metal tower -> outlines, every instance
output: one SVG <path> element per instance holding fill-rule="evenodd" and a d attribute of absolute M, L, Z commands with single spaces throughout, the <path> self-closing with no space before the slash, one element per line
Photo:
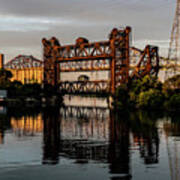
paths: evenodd
<path fill-rule="evenodd" d="M 176 10 L 173 25 L 171 35 L 169 48 L 167 64 L 166 76 L 165 78 L 167 78 L 178 73 L 178 67 L 180 64 L 180 0 L 177 0 Z"/>

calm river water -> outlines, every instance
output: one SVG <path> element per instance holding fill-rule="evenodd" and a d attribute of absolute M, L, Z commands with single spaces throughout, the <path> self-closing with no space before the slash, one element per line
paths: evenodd
<path fill-rule="evenodd" d="M 66 97 L 65 102 L 66 106 L 53 108 L 48 107 L 39 109 L 37 108 L 6 108 L 0 107 L 0 179 L 5 180 L 88 180 L 131 180 L 129 179 L 138 180 L 180 180 L 180 114 L 172 114 L 166 115 L 162 112 L 147 112 L 115 113 L 108 109 L 105 99 L 70 97 Z"/>

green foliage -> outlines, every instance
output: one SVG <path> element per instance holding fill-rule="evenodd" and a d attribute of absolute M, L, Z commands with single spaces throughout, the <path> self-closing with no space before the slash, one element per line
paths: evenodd
<path fill-rule="evenodd" d="M 0 88 L 2 89 L 6 89 L 11 85 L 10 80 L 11 77 L 12 79 L 12 73 L 11 72 L 4 69 L 0 69 Z"/>
<path fill-rule="evenodd" d="M 33 84 L 24 84 L 24 86 L 21 82 L 17 81 L 12 81 L 14 82 L 11 82 L 9 86 L 5 88 L 8 90 L 8 96 L 11 98 L 22 98 L 22 99 L 26 97 L 30 97 L 39 98 L 42 91 L 40 84 L 35 83 Z"/>
<path fill-rule="evenodd" d="M 170 96 L 168 100 L 166 100 L 165 105 L 166 108 L 173 110 L 180 109 L 180 93 L 176 94 L 173 94 L 171 97 Z"/>
<path fill-rule="evenodd" d="M 43 94 L 47 97 L 51 97 L 51 96 L 56 94 L 57 92 L 55 87 L 49 84 L 46 84 L 43 90 Z"/>
<path fill-rule="evenodd" d="M 141 79 L 134 80 L 130 82 L 130 91 L 135 93 L 136 94 L 140 94 L 138 93 L 146 91 L 150 89 L 154 89 L 161 90 L 162 88 L 162 83 L 159 81 L 158 81 L 157 77 L 152 77 L 148 75 L 147 75 Z"/>
<path fill-rule="evenodd" d="M 9 81 L 10 79 L 11 77 L 12 79 L 12 73 L 9 71 L 4 69 L 0 69 L 0 83 L 4 82 L 5 81 Z"/>
<path fill-rule="evenodd" d="M 164 102 L 164 95 L 162 92 L 162 83 L 155 77 L 146 76 L 141 79 L 133 80 L 127 85 L 129 86 L 124 86 L 124 85 L 119 87 L 116 92 L 116 98 L 118 102 L 117 101 L 116 105 L 121 107 L 124 106 L 132 107 L 145 108 L 157 109 L 161 108 Z"/>
<path fill-rule="evenodd" d="M 174 89 L 180 89 L 180 74 L 176 75 L 168 79 L 164 82 L 163 87 L 164 91 L 170 90 L 171 88 L 171 90 Z"/>
<path fill-rule="evenodd" d="M 122 102 L 125 102 L 129 96 L 128 93 L 128 89 L 126 85 L 123 85 L 119 86 L 116 90 L 115 94 L 118 99 L 121 99 Z"/>
<path fill-rule="evenodd" d="M 137 101 L 137 105 L 138 107 L 147 108 L 156 108 L 154 109 L 158 108 L 158 109 L 163 106 L 164 98 L 163 94 L 158 90 L 154 89 L 150 89 L 147 91 L 141 92 L 138 97 Z"/>
<path fill-rule="evenodd" d="M 35 83 L 33 84 L 26 84 L 22 86 L 22 96 L 29 97 L 33 97 L 38 98 L 39 97 L 41 92 L 41 88 L 40 84 Z"/>
<path fill-rule="evenodd" d="M 135 92 L 131 91 L 129 91 L 129 100 L 131 107 L 135 107 L 136 105 L 136 103 L 138 96 Z"/>
<path fill-rule="evenodd" d="M 115 95 L 116 99 L 115 97 L 116 101 L 116 106 L 121 109 L 123 109 L 128 106 L 129 101 L 129 97 L 128 88 L 126 85 L 123 85 L 119 86 L 116 90 Z"/>
<path fill-rule="evenodd" d="M 166 107 L 172 106 L 169 104 L 173 104 L 169 102 L 172 100 L 170 100 L 172 97 L 173 96 L 176 94 L 180 94 L 180 75 L 176 75 L 166 80 L 163 85 L 163 92 L 166 98 L 166 102 L 165 103 Z"/>
<path fill-rule="evenodd" d="M 159 81 L 158 81 L 157 77 L 148 76 L 148 75 L 140 79 L 134 80 L 130 82 L 129 88 L 129 92 L 130 100 L 131 104 L 137 107 L 150 108 L 158 108 L 159 106 L 159 104 L 161 104 L 163 100 L 163 96 L 161 92 L 162 88 L 162 83 Z"/>
<path fill-rule="evenodd" d="M 12 81 L 14 82 L 10 82 L 9 86 L 6 88 L 8 91 L 8 96 L 11 97 L 15 97 L 20 96 L 20 95 L 22 92 L 22 86 L 23 86 L 21 82 L 17 81 Z"/>

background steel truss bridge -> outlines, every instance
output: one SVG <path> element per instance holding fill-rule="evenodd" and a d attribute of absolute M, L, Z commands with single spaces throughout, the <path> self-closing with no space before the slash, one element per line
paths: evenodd
<path fill-rule="evenodd" d="M 9 61 L 4 65 L 3 65 L 5 69 L 11 71 L 11 72 L 13 76 L 11 79 L 11 81 L 19 81 L 24 84 L 33 83 L 42 83 L 43 81 L 43 61 L 37 59 L 32 56 L 31 56 L 20 55 L 16 57 Z"/>

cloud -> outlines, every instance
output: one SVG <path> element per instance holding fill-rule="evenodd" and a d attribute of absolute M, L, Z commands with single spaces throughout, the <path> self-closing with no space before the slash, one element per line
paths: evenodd
<path fill-rule="evenodd" d="M 75 42 L 73 40 L 79 36 L 87 36 L 91 41 L 98 40 L 105 40 L 113 27 L 125 26 L 128 25 L 132 26 L 133 34 L 132 35 L 134 42 L 141 41 L 147 42 L 146 40 L 156 39 L 160 40 L 169 39 L 176 0 L 151 0 L 147 1 L 141 0 L 66 0 L 9 0 L 0 0 L 1 4 L 0 9 L 0 19 L 1 27 L 0 32 L 1 40 L 1 44 L 8 54 L 8 58 L 14 56 L 19 53 L 19 49 L 26 48 L 25 52 L 27 53 L 38 54 L 39 57 L 41 53 L 41 38 L 46 37 L 57 36 L 63 44 Z M 10 48 L 13 48 L 14 55 L 13 54 L 9 55 L 8 52 L 12 52 Z M 142 45 L 142 43 L 137 43 L 138 47 Z M 161 42 L 160 46 L 164 46 Z"/>

